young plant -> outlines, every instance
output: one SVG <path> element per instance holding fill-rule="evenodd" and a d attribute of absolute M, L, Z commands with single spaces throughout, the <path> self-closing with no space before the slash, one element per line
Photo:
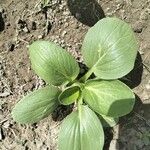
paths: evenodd
<path fill-rule="evenodd" d="M 41 0 L 42 9 L 43 8 L 44 8 L 48 6 L 50 2 L 50 0 Z"/>
<path fill-rule="evenodd" d="M 75 108 L 73 112 L 65 118 L 60 129 L 58 145 L 60 150 L 102 150 L 104 143 L 104 134 L 102 126 L 114 126 L 117 122 L 119 117 L 126 115 L 132 110 L 135 102 L 135 97 L 130 88 L 120 81 L 118 79 L 124 76 L 133 69 L 138 47 L 134 34 L 130 26 L 124 22 L 116 18 L 104 18 L 97 23 L 91 28 L 89 30 L 85 37 L 81 50 L 85 63 L 90 70 L 82 77 L 78 81 L 79 67 L 74 58 L 63 49 L 53 43 L 45 41 L 37 41 L 30 45 L 29 49 L 31 62 L 33 70 L 44 80 L 47 82 L 47 86 L 41 89 L 37 90 L 23 98 L 22 100 L 17 103 L 12 112 L 13 119 L 20 123 L 34 123 L 48 116 L 59 105 L 69 105 L 73 103 L 75 104 Z M 95 75 L 95 78 L 89 79 L 92 73 Z"/>

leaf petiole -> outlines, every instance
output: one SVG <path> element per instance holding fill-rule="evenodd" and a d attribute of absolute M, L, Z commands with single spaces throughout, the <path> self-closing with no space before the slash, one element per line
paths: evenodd
<path fill-rule="evenodd" d="M 84 76 L 79 79 L 79 81 L 84 83 L 91 75 L 93 72 L 93 68 L 91 68 Z"/>
<path fill-rule="evenodd" d="M 80 119 L 81 117 L 81 107 L 83 103 L 83 98 L 81 94 L 80 95 L 77 102 L 77 107 L 79 114 Z"/>

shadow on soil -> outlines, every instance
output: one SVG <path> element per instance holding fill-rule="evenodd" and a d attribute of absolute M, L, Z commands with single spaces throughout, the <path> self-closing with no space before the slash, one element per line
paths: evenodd
<path fill-rule="evenodd" d="M 0 32 L 4 30 L 5 24 L 2 16 L 2 12 L 0 12 Z"/>
<path fill-rule="evenodd" d="M 138 86 L 141 82 L 143 72 L 143 68 L 142 59 L 140 53 L 138 52 L 135 63 L 133 70 L 128 74 L 124 77 L 120 79 L 120 80 L 130 87 L 132 89 Z"/>
<path fill-rule="evenodd" d="M 62 105 L 61 105 L 56 108 L 58 109 L 54 109 L 56 110 L 52 113 L 52 119 L 55 121 L 61 121 L 68 115 L 73 111 L 73 105 L 66 106 Z"/>
<path fill-rule="evenodd" d="M 129 114 L 125 116 L 120 118 L 119 125 L 119 129 L 117 143 L 115 150 L 136 149 L 135 150 L 139 149 L 148 150 L 149 150 L 150 142 L 149 136 L 150 130 L 150 103 L 148 104 L 143 104 L 141 99 L 136 95 L 136 102 L 133 111 Z"/>
<path fill-rule="evenodd" d="M 105 17 L 104 11 L 103 10 L 96 0 L 67 0 L 68 7 L 71 13 L 76 19 L 82 23 L 91 27 L 92 26 L 98 21 L 103 18 Z"/>

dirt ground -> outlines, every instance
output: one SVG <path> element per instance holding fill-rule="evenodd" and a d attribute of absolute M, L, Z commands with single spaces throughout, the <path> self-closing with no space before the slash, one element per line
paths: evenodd
<path fill-rule="evenodd" d="M 89 14 L 87 10 L 80 8 L 73 10 L 71 1 L 74 2 L 73 0 L 50 0 L 50 2 L 46 9 L 42 9 L 41 2 L 43 0 L 0 0 L 0 150 L 57 150 L 57 138 L 60 124 L 62 119 L 71 110 L 64 107 L 59 109 L 53 114 L 55 119 L 49 117 L 36 124 L 30 125 L 19 125 L 12 120 L 10 113 L 15 103 L 24 95 L 34 90 L 39 88 L 45 84 L 40 78 L 35 75 L 30 66 L 30 63 L 28 55 L 28 48 L 29 44 L 38 39 L 43 39 L 55 42 L 65 48 L 80 62 L 82 61 L 80 50 L 84 36 L 90 26 L 103 16 L 115 16 L 131 24 L 139 42 L 139 52 L 142 59 L 135 69 L 135 73 L 131 76 L 132 82 L 139 82 L 132 88 L 137 96 L 137 103 L 132 113 L 126 116 L 121 118 L 119 124 L 112 129 L 107 129 L 106 134 L 106 144 L 104 150 L 150 150 L 150 0 L 98 0 L 98 3 L 94 3 L 94 0 L 87 0 L 95 12 L 96 19 L 92 18 L 93 13 Z M 143 66 L 143 70 L 141 73 L 138 69 Z M 100 4 L 104 12 L 103 14 L 101 9 L 98 4 Z"/>

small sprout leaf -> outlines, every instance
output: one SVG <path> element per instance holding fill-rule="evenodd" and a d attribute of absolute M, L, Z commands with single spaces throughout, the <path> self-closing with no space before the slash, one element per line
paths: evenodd
<path fill-rule="evenodd" d="M 59 139 L 58 144 L 59 150 L 101 150 L 103 149 L 104 141 L 104 133 L 100 121 L 96 115 L 91 109 L 86 106 L 81 105 L 81 107 L 79 111 L 76 111 L 71 114 L 63 121 L 60 131 L 59 135 Z"/>
<path fill-rule="evenodd" d="M 125 115 L 129 113 L 130 113 L 133 108 L 135 101 L 135 96 L 134 94 L 125 84 L 118 80 L 108 81 L 102 80 L 104 81 L 95 80 L 91 80 L 86 83 L 85 88 L 83 91 L 83 97 L 85 101 L 93 110 L 99 114 L 105 115 L 111 117 L 117 118 Z"/>
<path fill-rule="evenodd" d="M 51 84 L 56 85 L 60 85 L 69 81 L 71 82 L 72 81 L 76 78 L 79 73 L 79 67 L 77 63 L 73 57 L 63 49 L 55 44 L 50 42 L 44 41 L 37 41 L 32 44 L 31 44 L 29 48 L 30 54 L 30 58 L 32 66 L 32 67 L 37 74 L 38 75 L 44 80 L 48 83 Z"/>
<path fill-rule="evenodd" d="M 41 2 L 43 6 L 44 7 L 48 6 L 48 5 L 50 2 L 50 0 L 42 0 L 42 2 Z"/>
<path fill-rule="evenodd" d="M 98 22 L 91 28 L 89 30 L 85 37 L 82 48 L 82 52 L 84 60 L 87 66 L 93 70 L 94 74 L 98 77 L 102 79 L 117 79 L 122 77 L 128 73 L 133 69 L 136 56 L 137 55 L 138 45 L 134 35 L 134 33 L 129 25 L 123 21 L 119 19 L 115 18 L 108 18 L 110 17 L 102 19 Z"/>
<path fill-rule="evenodd" d="M 60 93 L 60 92 L 58 89 L 58 88 L 51 86 L 47 86 L 47 87 L 37 90 L 31 93 L 26 96 L 16 104 L 12 111 L 12 116 L 15 121 L 23 124 L 26 123 L 33 123 L 37 122 L 46 117 L 57 107 L 59 103 L 57 98 Z"/>
<path fill-rule="evenodd" d="M 65 105 L 69 105 L 76 101 L 78 99 L 80 92 L 80 88 L 77 86 L 73 86 L 71 87 L 70 87 L 64 90 L 59 96 L 59 100 L 61 104 Z"/>

